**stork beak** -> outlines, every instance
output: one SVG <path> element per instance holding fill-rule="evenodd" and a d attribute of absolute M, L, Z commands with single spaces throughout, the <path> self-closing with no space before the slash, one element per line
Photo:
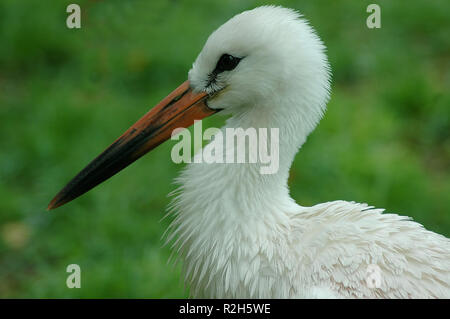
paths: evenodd
<path fill-rule="evenodd" d="M 180 127 L 186 128 L 192 125 L 195 120 L 199 120 L 217 112 L 206 105 L 207 93 L 194 93 L 190 87 L 189 81 L 186 81 L 171 93 L 141 118 L 80 172 L 55 196 L 48 206 L 48 210 L 56 208 L 67 203 L 80 196 L 117 173 L 160 144 L 170 138 L 173 130 Z"/>

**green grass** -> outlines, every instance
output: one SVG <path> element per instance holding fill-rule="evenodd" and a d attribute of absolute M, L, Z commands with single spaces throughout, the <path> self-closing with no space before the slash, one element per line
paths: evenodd
<path fill-rule="evenodd" d="M 81 30 L 68 30 L 65 25 L 67 1 L 3 0 L 0 6 L 0 297 L 186 297 L 178 268 L 166 265 L 170 250 L 162 247 L 160 239 L 169 221 L 159 222 L 169 201 L 166 196 L 174 187 L 171 182 L 181 168 L 170 160 L 171 140 L 99 187 L 61 209 L 49 212 L 45 210 L 50 199 L 68 180 L 139 117 L 185 79 L 190 66 L 210 32 L 235 14 L 268 2 L 256 1 L 78 1 L 83 11 Z M 449 86 L 450 27 L 448 19 L 449 1 L 377 1 L 382 10 L 382 29 L 370 30 L 365 26 L 367 1 L 303 1 L 272 1 L 300 10 L 316 29 L 326 44 L 333 71 L 333 92 L 326 116 L 295 159 L 290 180 L 291 194 L 302 206 L 339 199 L 363 202 L 412 217 L 429 229 L 450 236 L 450 103 Z M 66 266 L 72 263 L 80 264 L 82 271 L 82 289 L 66 289 Z M 225 119 L 219 117 L 206 121 L 211 126 L 219 126 Z"/>

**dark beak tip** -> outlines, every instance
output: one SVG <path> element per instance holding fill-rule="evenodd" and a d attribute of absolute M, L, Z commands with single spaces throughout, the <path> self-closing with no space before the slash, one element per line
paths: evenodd
<path fill-rule="evenodd" d="M 49 203 L 46 210 L 49 211 L 50 211 L 56 208 L 56 207 L 53 202 L 53 201 Z"/>
<path fill-rule="evenodd" d="M 61 199 L 59 195 L 59 194 L 55 196 L 48 205 L 47 207 L 47 211 L 49 211 L 57 208 L 65 204 L 66 202 L 62 200 Z"/>

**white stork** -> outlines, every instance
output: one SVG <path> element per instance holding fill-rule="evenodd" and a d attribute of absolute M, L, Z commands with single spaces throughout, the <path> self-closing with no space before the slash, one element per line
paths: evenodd
<path fill-rule="evenodd" d="M 231 115 L 224 128 L 279 128 L 279 171 L 274 174 L 260 174 L 261 163 L 234 164 L 212 163 L 194 163 L 187 165 L 177 181 L 180 185 L 170 211 L 175 216 L 166 237 L 183 263 L 185 280 L 193 297 L 229 298 L 450 298 L 450 240 L 423 227 L 409 218 L 393 214 L 383 214 L 383 210 L 355 202 L 335 201 L 308 207 L 299 205 L 290 197 L 287 183 L 290 167 L 295 155 L 324 113 L 330 90 L 330 70 L 323 43 L 312 28 L 296 11 L 280 7 L 265 6 L 238 14 L 212 33 L 189 72 L 188 80 L 139 120 L 72 180 L 50 203 L 49 209 L 55 208 L 77 197 L 116 173 L 170 137 L 173 128 L 190 126 L 193 121 L 220 111 Z M 214 140 L 196 156 L 209 157 Z M 268 136 L 258 136 L 268 141 Z"/>

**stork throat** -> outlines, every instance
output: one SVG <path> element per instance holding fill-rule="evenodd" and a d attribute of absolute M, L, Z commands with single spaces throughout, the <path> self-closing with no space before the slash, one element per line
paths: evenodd
<path fill-rule="evenodd" d="M 186 129 L 180 128 L 175 129 L 172 133 L 171 139 L 180 141 L 173 146 L 171 153 L 171 158 L 174 163 L 206 163 L 210 164 L 214 163 L 225 164 L 255 164 L 259 165 L 259 173 L 264 175 L 277 173 L 279 168 L 279 128 L 232 128 L 228 127 L 222 130 L 214 127 L 206 129 L 203 133 L 201 120 L 194 121 L 193 138 L 190 131 Z M 204 141 L 211 141 L 201 150 Z M 192 160 L 192 148 L 195 154 Z"/>

